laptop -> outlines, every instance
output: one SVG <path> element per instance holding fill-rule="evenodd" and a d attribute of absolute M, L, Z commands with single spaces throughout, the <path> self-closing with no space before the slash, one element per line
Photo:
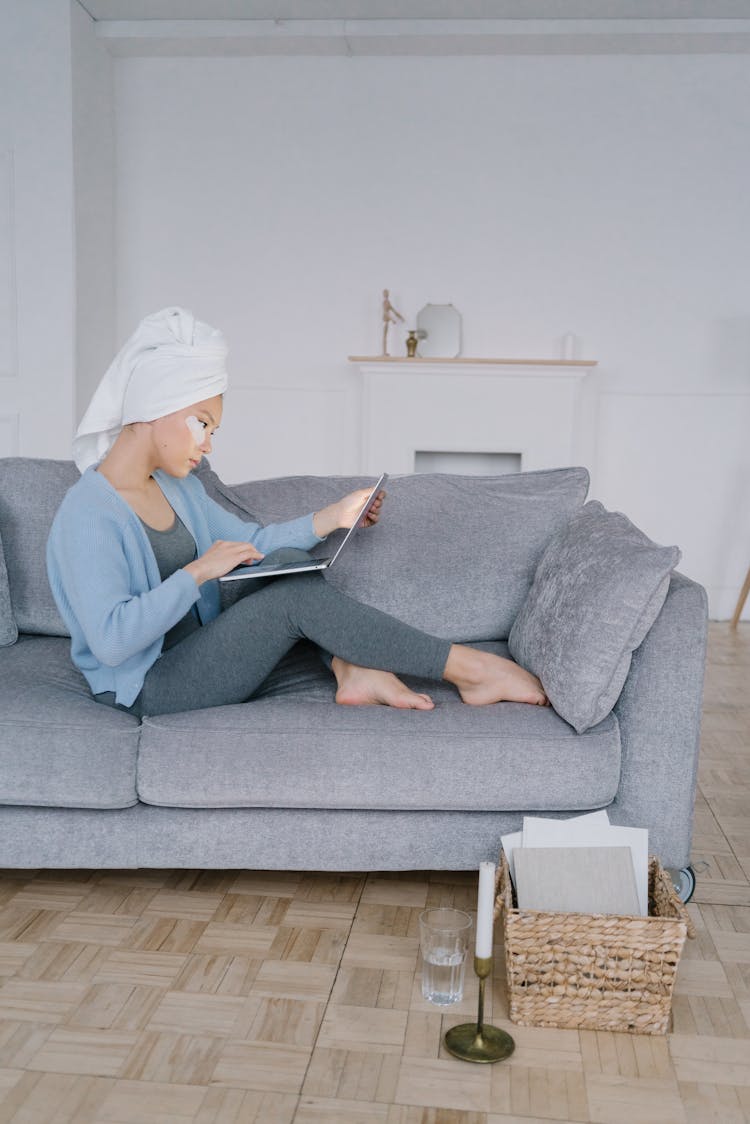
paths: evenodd
<path fill-rule="evenodd" d="M 218 579 L 223 582 L 238 580 L 270 577 L 280 575 L 325 570 L 334 564 L 357 532 L 364 524 L 365 518 L 371 506 L 388 479 L 388 473 L 383 473 L 368 495 L 356 519 L 342 539 L 333 555 L 328 557 L 312 558 L 307 561 L 295 561 L 284 563 L 266 565 L 262 562 L 238 567 Z"/>

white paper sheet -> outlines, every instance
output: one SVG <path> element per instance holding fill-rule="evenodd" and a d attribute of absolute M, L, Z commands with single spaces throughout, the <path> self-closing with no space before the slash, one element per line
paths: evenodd
<path fill-rule="evenodd" d="M 563 846 L 569 847 L 582 846 L 629 846 L 631 850 L 641 916 L 648 916 L 648 829 L 609 825 L 608 818 L 605 823 L 586 817 L 580 817 L 573 820 L 550 820 L 537 817 L 524 817 L 523 846 L 536 847 Z"/>
<path fill-rule="evenodd" d="M 607 810 L 601 810 L 565 819 L 553 819 L 530 816 L 524 816 L 523 825 L 523 845 L 531 847 L 560 846 L 567 846 L 580 839 L 588 841 L 593 830 L 606 830 L 610 827 Z"/>
<path fill-rule="evenodd" d="M 588 847 L 575 845 L 570 847 L 518 848 L 514 854 L 518 880 L 517 895 L 519 909 L 633 916 L 638 914 L 639 905 L 630 847 Z"/>
<path fill-rule="evenodd" d="M 562 845 L 580 837 L 584 841 L 588 839 L 587 833 L 593 825 L 605 828 L 609 827 L 609 819 L 605 809 L 562 820 L 555 820 L 525 816 L 523 822 L 524 826 L 522 831 L 507 834 L 501 837 L 502 846 L 506 856 L 512 881 L 515 885 L 515 868 L 513 858 L 513 849 L 526 845 L 543 846 L 549 844 L 541 843 L 529 844 L 524 838 L 524 832 L 528 821 L 536 825 L 542 825 L 549 824 L 558 825 L 560 832 L 560 838 L 556 838 L 550 845 Z M 543 827 L 537 829 L 543 831 Z"/>
<path fill-rule="evenodd" d="M 508 863 L 511 880 L 515 886 L 515 870 L 513 854 L 515 849 L 522 846 L 523 842 L 523 834 L 521 830 L 520 832 L 511 833 L 501 836 L 501 843 Z"/>

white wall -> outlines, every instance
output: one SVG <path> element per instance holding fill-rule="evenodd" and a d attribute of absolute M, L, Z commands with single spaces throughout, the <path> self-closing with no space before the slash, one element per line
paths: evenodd
<path fill-rule="evenodd" d="M 356 393 L 347 354 L 379 351 L 379 290 L 390 285 L 394 303 L 411 322 L 422 303 L 452 301 L 464 316 L 464 355 L 538 358 L 559 356 L 559 338 L 570 330 L 582 338 L 584 358 L 598 358 L 601 405 L 594 493 L 610 506 L 621 508 L 657 540 L 681 544 L 684 570 L 708 586 L 714 615 L 729 615 L 750 558 L 750 443 L 750 242 L 747 207 L 750 196 L 750 69 L 744 56 L 623 57 L 118 59 L 116 63 L 118 331 L 122 337 L 145 312 L 178 301 L 224 329 L 231 343 L 232 411 L 217 441 L 213 464 L 227 477 L 357 470 Z"/>
<path fill-rule="evenodd" d="M 72 131 L 75 199 L 76 333 L 76 420 L 82 415 L 102 373 L 112 358 L 115 342 L 114 181 L 114 118 L 112 58 L 96 36 L 94 22 L 82 6 L 71 0 L 72 84 Z"/>
<path fill-rule="evenodd" d="M 0 8 L 0 455 L 68 456 L 74 415 L 74 318 L 75 260 L 73 226 L 73 171 L 71 129 L 70 5 L 56 0 L 6 0 Z"/>
<path fill-rule="evenodd" d="M 114 266 L 114 147 L 112 59 L 95 34 L 93 21 L 76 0 L 7 0 L 0 8 L 0 454 L 68 458 L 74 425 L 111 354 L 115 339 Z"/>
<path fill-rule="evenodd" d="M 750 76 L 745 56 L 414 58 L 220 58 L 108 59 L 77 2 L 7 0 L 0 19 L 0 454 L 68 456 L 70 432 L 115 345 L 144 313 L 177 300 L 223 328 L 230 339 L 233 389 L 213 462 L 228 479 L 296 472 L 355 471 L 359 465 L 358 400 L 348 354 L 378 351 L 380 291 L 385 284 L 409 321 L 425 301 L 452 301 L 464 315 L 464 355 L 557 356 L 562 333 L 573 331 L 584 340 L 584 356 L 598 358 L 601 396 L 594 495 L 626 512 L 657 539 L 681 544 L 684 570 L 709 586 L 713 616 L 729 616 L 750 558 L 750 444 L 750 239 L 748 235 Z M 117 144 L 116 213 L 111 172 Z M 116 221 L 116 269 L 111 258 Z"/>

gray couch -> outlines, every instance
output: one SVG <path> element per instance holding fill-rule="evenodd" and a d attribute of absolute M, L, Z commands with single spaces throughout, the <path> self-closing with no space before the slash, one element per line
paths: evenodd
<path fill-rule="evenodd" d="M 519 827 L 523 813 L 565 814 L 607 807 L 612 822 L 649 827 L 652 849 L 668 867 L 681 868 L 689 862 L 705 646 L 706 604 L 703 588 L 675 572 L 663 607 L 638 648 L 614 710 L 581 734 L 553 710 L 507 703 L 479 708 L 467 707 L 447 684 L 428 685 L 438 705 L 427 713 L 335 706 L 332 679 L 312 645 L 298 644 L 250 703 L 176 715 L 137 718 L 95 703 L 69 659 L 68 642 L 48 586 L 44 561 L 45 540 L 54 512 L 77 473 L 71 462 L 9 458 L 0 462 L 0 674 L 0 867 L 160 867 L 298 869 L 467 869 L 496 856 L 501 834 Z M 589 484 L 584 468 L 497 477 L 415 476 L 391 479 L 385 514 L 379 525 L 359 537 L 325 579 L 425 629 L 502 653 L 548 543 L 581 510 Z M 210 495 L 245 518 L 284 519 L 313 509 L 366 482 L 358 478 L 296 477 L 227 487 L 205 462 L 198 471 Z"/>

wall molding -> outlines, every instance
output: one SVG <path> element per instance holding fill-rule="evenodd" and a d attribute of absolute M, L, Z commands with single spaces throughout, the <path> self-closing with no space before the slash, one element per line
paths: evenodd
<path fill-rule="evenodd" d="M 0 415 L 0 457 L 20 456 L 20 417 L 18 413 Z"/>
<path fill-rule="evenodd" d="M 18 326 L 17 303 L 15 190 L 14 151 L 8 148 L 0 150 L 0 344 L 0 379 L 13 379 L 18 377 Z"/>
<path fill-rule="evenodd" d="M 324 55 L 328 56 L 417 55 L 637 54 L 750 53 L 750 19 L 452 19 L 293 19 L 96 21 L 96 34 L 113 55 L 129 56 L 210 55 Z"/>
<path fill-rule="evenodd" d="M 741 399 L 750 398 L 750 391 L 731 390 L 721 391 L 651 391 L 647 390 L 641 391 L 608 391 L 602 390 L 601 398 L 638 398 L 661 399 L 675 398 L 684 399 L 713 399 L 734 398 Z"/>

